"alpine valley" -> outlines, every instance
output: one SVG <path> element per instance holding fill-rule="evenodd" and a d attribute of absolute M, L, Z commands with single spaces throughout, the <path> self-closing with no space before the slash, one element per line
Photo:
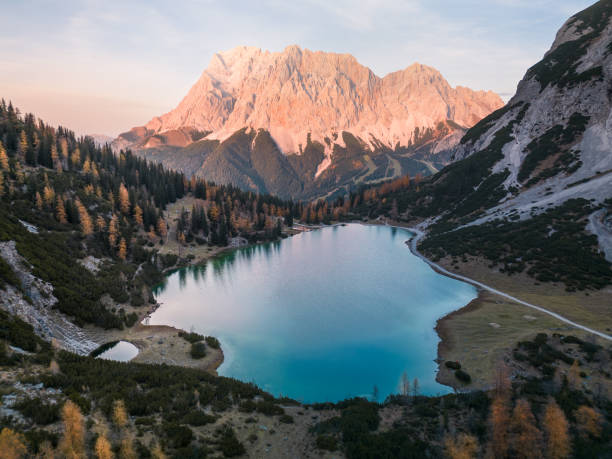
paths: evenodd
<path fill-rule="evenodd" d="M 102 135 L 82 136 L 19 111 L 7 96 L 0 101 L 0 458 L 210 458 L 231 457 L 387 459 L 446 458 L 611 458 L 612 445 L 612 0 L 601 0 L 567 19 L 540 61 L 527 69 L 513 96 L 505 105 L 497 94 L 450 86 L 435 69 L 418 64 L 380 78 L 349 55 L 309 51 L 292 45 L 278 54 L 244 46 L 217 55 L 176 109 L 110 140 Z"/>

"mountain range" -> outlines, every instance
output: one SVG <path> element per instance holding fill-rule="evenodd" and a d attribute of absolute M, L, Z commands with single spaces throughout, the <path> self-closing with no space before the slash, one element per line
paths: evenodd
<path fill-rule="evenodd" d="M 281 52 L 271 52 L 252 47 L 240 47 L 214 55 L 208 67 L 175 109 L 119 136 L 112 144 L 116 150 L 130 148 L 142 156 L 175 169 L 220 183 L 231 183 L 248 190 L 273 193 L 285 197 L 312 198 L 335 193 L 341 194 L 358 184 L 376 182 L 410 173 L 428 175 L 437 171 L 450 161 L 450 152 L 468 128 L 502 105 L 500 97 L 492 92 L 476 91 L 463 87 L 452 88 L 437 70 L 417 63 L 381 78 L 348 54 L 316 52 L 290 45 Z"/>

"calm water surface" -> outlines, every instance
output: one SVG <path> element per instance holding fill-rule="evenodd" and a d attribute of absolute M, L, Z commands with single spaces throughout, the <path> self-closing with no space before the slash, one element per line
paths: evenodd
<path fill-rule="evenodd" d="M 198 267 L 192 267 L 173 272 L 155 292 L 161 306 L 149 319 L 149 324 L 166 324 L 218 337 L 225 354 L 225 361 L 219 369 L 219 374 L 253 382 L 275 395 L 284 395 L 307 402 L 335 401 L 354 396 L 369 396 L 376 384 L 380 400 L 397 391 L 401 375 L 405 370 L 412 381 L 417 376 L 424 394 L 446 393 L 448 388 L 435 382 L 437 344 L 439 340 L 434 330 L 436 320 L 447 313 L 461 307 L 477 296 L 473 286 L 436 274 L 426 263 L 413 255 L 404 243 L 411 235 L 407 231 L 388 227 L 350 224 L 305 233 L 274 243 L 236 250 Z"/>
<path fill-rule="evenodd" d="M 134 358 L 138 353 L 138 348 L 131 343 L 124 341 L 118 341 L 115 345 L 98 356 L 97 358 L 126 362 Z"/>

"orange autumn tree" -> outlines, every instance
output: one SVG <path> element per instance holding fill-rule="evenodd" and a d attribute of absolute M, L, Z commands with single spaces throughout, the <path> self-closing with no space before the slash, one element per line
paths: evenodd
<path fill-rule="evenodd" d="M 126 215 L 129 213 L 130 207 L 130 202 L 128 190 L 126 188 L 122 182 L 119 189 L 119 204 L 121 212 Z"/>
<path fill-rule="evenodd" d="M 512 448 L 515 454 L 514 457 L 528 459 L 541 457 L 541 448 L 542 444 L 540 432 L 536 425 L 536 421 L 528 401 L 524 399 L 519 399 L 516 404 L 512 414 L 511 423 L 511 440 Z"/>
<path fill-rule="evenodd" d="M 127 244 L 125 238 L 121 238 L 119 245 L 118 253 L 118 257 L 122 260 L 126 260 L 127 256 Z"/>
<path fill-rule="evenodd" d="M 113 421 L 120 429 L 126 426 L 128 422 L 128 417 L 126 408 L 123 400 L 116 400 L 113 404 Z"/>
<path fill-rule="evenodd" d="M 75 205 L 78 211 L 81 229 L 81 231 L 84 236 L 90 236 L 93 232 L 93 224 L 90 216 L 85 207 L 78 198 L 75 201 Z"/>
<path fill-rule="evenodd" d="M 97 439 L 95 445 L 95 452 L 97 459 L 113 459 L 114 456 L 111 445 L 105 435 L 100 435 Z"/>
<path fill-rule="evenodd" d="M 5 171 L 9 171 L 9 160 L 5 150 L 3 146 L 2 142 L 0 142 L 0 168 Z"/>
<path fill-rule="evenodd" d="M 25 440 L 22 434 L 17 433 L 8 428 L 3 428 L 0 434 L 0 459 L 18 459 L 24 457 L 27 453 L 27 448 L 25 445 Z"/>
<path fill-rule="evenodd" d="M 601 414 L 589 406 L 583 405 L 576 410 L 575 415 L 577 428 L 581 436 L 585 438 L 589 437 L 598 438 L 601 436 L 603 418 Z"/>
<path fill-rule="evenodd" d="M 510 420 L 509 412 L 510 408 L 508 397 L 501 395 L 497 395 L 494 399 L 491 405 L 489 419 L 490 440 L 488 448 L 489 454 L 498 459 L 506 458 L 508 455 L 509 444 L 508 439 L 508 427 Z"/>
<path fill-rule="evenodd" d="M 85 457 L 85 433 L 83 417 L 79 408 L 72 401 L 68 400 L 64 405 L 61 411 L 61 416 L 64 426 L 64 432 L 59 444 L 59 449 L 63 456 L 68 459 L 79 459 Z"/>
<path fill-rule="evenodd" d="M 551 398 L 546 406 L 543 421 L 543 428 L 545 433 L 546 447 L 546 457 L 553 459 L 562 459 L 571 456 L 571 442 L 569 432 L 569 427 L 568 422 L 563 412 L 557 404 L 554 399 Z"/>
<path fill-rule="evenodd" d="M 444 444 L 444 450 L 449 459 L 471 459 L 475 457 L 478 451 L 478 440 L 473 436 L 468 434 L 462 433 L 455 437 L 446 437 Z"/>
<path fill-rule="evenodd" d="M 67 217 L 65 208 L 62 197 L 59 194 L 56 199 L 56 215 L 59 223 L 64 224 L 68 223 L 67 222 Z"/>
<path fill-rule="evenodd" d="M 141 228 L 143 225 L 143 212 L 139 205 L 135 205 L 134 208 L 134 220 Z"/>
<path fill-rule="evenodd" d="M 134 449 L 132 439 L 129 435 L 125 435 L 121 441 L 119 455 L 120 459 L 137 459 L 137 455 Z"/>

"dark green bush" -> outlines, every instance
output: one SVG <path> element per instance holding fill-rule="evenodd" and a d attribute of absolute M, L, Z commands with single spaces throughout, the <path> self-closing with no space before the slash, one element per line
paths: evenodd
<path fill-rule="evenodd" d="M 455 371 L 455 377 L 462 382 L 468 385 L 471 381 L 471 377 L 468 373 L 463 370 L 460 369 Z"/>
<path fill-rule="evenodd" d="M 211 336 L 207 336 L 205 339 L 207 345 L 212 348 L 215 349 L 219 349 L 220 347 L 220 343 L 217 338 Z"/>
<path fill-rule="evenodd" d="M 181 331 L 177 334 L 190 343 L 195 343 L 204 340 L 204 336 L 194 332 L 187 332 Z"/>
<path fill-rule="evenodd" d="M 446 367 L 450 369 L 457 370 L 461 369 L 461 365 L 459 362 L 453 361 L 446 361 L 445 364 Z"/>
<path fill-rule="evenodd" d="M 195 359 L 200 359 L 205 357 L 206 355 L 206 347 L 204 343 L 200 342 L 196 342 L 191 345 L 190 356 Z"/>
<path fill-rule="evenodd" d="M 228 427 L 223 430 L 221 437 L 219 441 L 219 450 L 223 453 L 224 457 L 233 457 L 240 456 L 246 453 L 244 446 L 240 443 L 236 437 L 234 430 L 230 427 Z"/>
<path fill-rule="evenodd" d="M 26 398 L 15 405 L 15 408 L 25 416 L 29 418 L 37 424 L 41 425 L 45 425 L 53 423 L 59 420 L 59 412 L 60 404 L 55 404 L 47 403 L 39 398 Z"/>
<path fill-rule="evenodd" d="M 330 451 L 336 451 L 338 448 L 338 440 L 334 436 L 328 435 L 318 435 L 316 439 L 316 446 L 318 449 Z"/>

